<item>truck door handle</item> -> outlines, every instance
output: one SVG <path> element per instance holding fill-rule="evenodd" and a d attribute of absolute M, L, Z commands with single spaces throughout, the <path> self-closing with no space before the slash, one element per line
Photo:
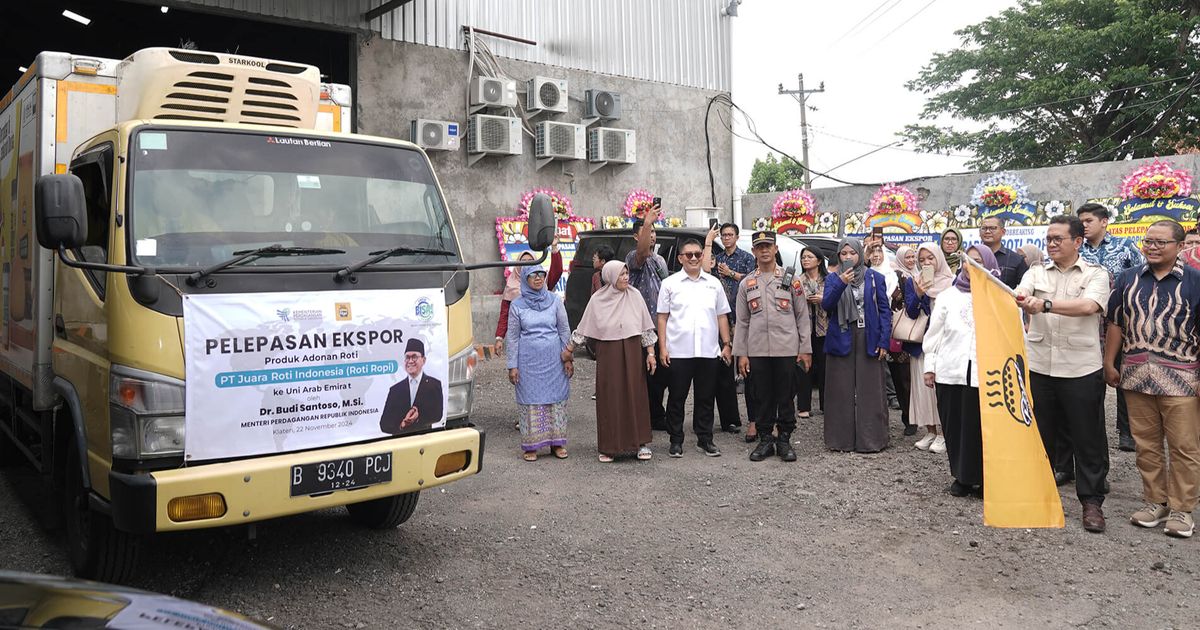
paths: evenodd
<path fill-rule="evenodd" d="M 54 326 L 56 334 L 61 338 L 66 339 L 67 337 L 65 327 L 65 323 L 63 318 L 61 314 L 56 314 L 54 322 Z"/>

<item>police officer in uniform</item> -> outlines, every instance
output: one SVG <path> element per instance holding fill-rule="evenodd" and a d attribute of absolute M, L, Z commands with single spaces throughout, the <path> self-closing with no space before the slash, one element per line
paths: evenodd
<path fill-rule="evenodd" d="M 791 435 L 796 425 L 793 407 L 796 365 L 802 364 L 807 371 L 811 365 L 811 347 L 809 309 L 802 290 L 795 289 L 785 279 L 776 261 L 777 248 L 775 232 L 759 231 L 753 234 L 752 243 L 757 269 L 746 276 L 739 285 L 736 302 L 736 328 L 733 353 L 737 357 L 739 373 L 744 377 L 752 373 L 755 377 L 749 380 L 757 404 L 755 421 L 759 436 L 759 445 L 750 455 L 750 461 L 761 461 L 776 453 L 784 461 L 796 461 L 796 455 L 791 443 Z M 778 438 L 771 434 L 777 424 Z"/>

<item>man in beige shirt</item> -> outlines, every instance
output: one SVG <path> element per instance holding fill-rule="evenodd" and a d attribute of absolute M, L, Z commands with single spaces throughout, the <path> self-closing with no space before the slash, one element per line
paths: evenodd
<path fill-rule="evenodd" d="M 1074 447 L 1076 490 L 1083 509 L 1082 524 L 1087 531 L 1102 533 L 1106 527 L 1102 509 L 1109 463 L 1106 432 L 1100 409 L 1104 394 L 1103 366 L 1098 327 L 1108 301 L 1109 283 L 1107 271 L 1102 267 L 1085 261 L 1079 253 L 1084 237 L 1083 225 L 1076 216 L 1061 215 L 1052 219 L 1047 231 L 1048 263 L 1030 268 L 1016 288 L 1018 304 L 1031 316 L 1027 336 L 1032 398 L 1039 431 L 1047 454 L 1053 462 L 1056 445 L 1056 433 L 1062 426 Z"/>
<path fill-rule="evenodd" d="M 796 425 L 794 407 L 795 368 L 801 363 L 806 371 L 811 365 L 811 328 L 808 306 L 802 290 L 784 282 L 783 274 L 776 262 L 777 247 L 775 232 L 757 230 L 752 237 L 753 250 L 757 263 L 757 269 L 743 278 L 736 297 L 736 328 L 733 353 L 738 359 L 738 371 L 744 377 L 755 374 L 749 381 L 756 407 L 757 418 L 752 418 L 757 427 L 760 443 L 750 456 L 751 461 L 761 461 L 776 453 L 784 461 L 797 461 L 791 442 L 791 434 Z M 778 439 L 771 434 L 777 422 Z"/>

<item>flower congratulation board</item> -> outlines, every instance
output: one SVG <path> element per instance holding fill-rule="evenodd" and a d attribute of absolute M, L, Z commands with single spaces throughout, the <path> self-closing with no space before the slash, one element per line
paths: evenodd
<path fill-rule="evenodd" d="M 528 221 L 529 205 L 536 194 L 545 194 L 550 197 L 557 222 L 557 233 L 559 248 L 563 261 L 564 272 L 560 281 L 552 290 L 562 295 L 565 290 L 566 283 L 577 246 L 579 232 L 591 230 L 596 226 L 593 219 L 575 216 L 570 198 L 552 189 L 540 188 L 528 191 L 523 195 L 518 206 L 518 215 L 511 217 L 497 217 L 496 222 L 496 231 L 500 256 L 501 260 L 516 260 L 522 253 L 531 251 L 528 245 Z M 549 268 L 549 256 L 543 266 Z M 511 273 L 511 270 L 505 270 L 505 274 Z"/>
<path fill-rule="evenodd" d="M 1177 221 L 1194 220 L 1200 203 L 1192 196 L 1192 178 L 1185 170 L 1173 168 L 1169 163 L 1155 159 L 1152 163 L 1137 168 L 1123 180 L 1120 191 L 1121 200 L 1117 205 L 1117 212 L 1131 222 L 1151 222 L 1162 219 L 1169 219 Z"/>
<path fill-rule="evenodd" d="M 873 196 L 869 204 L 866 219 L 866 226 L 869 231 L 877 227 L 887 231 L 889 227 L 904 233 L 915 233 L 924 222 L 917 197 L 905 186 L 889 183 L 880 187 Z"/>
<path fill-rule="evenodd" d="M 793 189 L 781 193 L 776 199 L 773 206 L 771 215 L 772 223 L 771 228 L 778 233 L 785 234 L 804 234 L 810 232 L 815 225 L 817 204 L 811 193 L 802 189 Z"/>
<path fill-rule="evenodd" d="M 1029 198 L 1028 188 L 1016 174 L 1007 172 L 989 174 L 979 181 L 973 190 L 971 202 L 978 210 L 979 219 L 997 217 L 1011 223 L 1030 225 L 1037 215 L 1037 204 Z"/>
<path fill-rule="evenodd" d="M 654 196 L 648 191 L 644 189 L 634 189 L 629 192 L 623 205 L 623 215 L 612 215 L 603 217 L 601 221 L 604 229 L 624 229 L 631 228 L 635 220 L 643 217 L 652 206 Z M 670 227 L 675 228 L 683 226 L 683 220 L 678 217 L 666 217 L 661 215 L 655 223 L 656 227 Z"/>

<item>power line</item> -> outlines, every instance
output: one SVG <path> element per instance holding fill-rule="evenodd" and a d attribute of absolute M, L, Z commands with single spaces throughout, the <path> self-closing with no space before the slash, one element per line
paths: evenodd
<path fill-rule="evenodd" d="M 870 12 L 853 25 L 833 42 L 829 45 L 832 47 L 840 42 L 852 33 L 855 29 L 878 11 L 891 0 L 883 0 Z"/>
<path fill-rule="evenodd" d="M 873 49 L 893 34 L 895 33 L 918 16 L 938 0 L 931 0 L 916 12 L 882 37 L 875 40 L 875 42 L 868 50 Z"/>
<path fill-rule="evenodd" d="M 900 4 L 904 0 L 896 0 L 893 3 L 862 27 L 859 32 L 865 32 L 867 28 L 868 28 L 877 21 L 893 9 Z"/>
<path fill-rule="evenodd" d="M 895 142 L 888 144 L 880 144 L 847 137 L 836 134 L 829 131 L 825 128 L 817 125 L 810 125 L 819 135 L 867 146 L 906 152 L 914 154 L 927 155 L 932 153 L 896 146 Z M 972 158 L 977 156 L 964 154 L 944 153 L 935 153 L 934 154 L 950 157 L 963 158 Z"/>
<path fill-rule="evenodd" d="M 985 113 L 984 116 L 998 116 L 1002 114 L 1010 113 L 1029 109 L 1033 109 L 1093 98 L 1101 94 L 1100 92 L 1095 94 L 1085 95 L 1047 102 L 1017 107 Z M 1193 78 L 1195 74 L 1168 78 L 1116 89 L 1105 91 L 1106 94 L 1112 94 L 1167 82 Z M 1131 106 L 1124 106 L 1107 111 L 1115 111 Z"/>
<path fill-rule="evenodd" d="M 1112 138 L 1146 114 L 1148 110 L 1145 110 L 1125 123 L 1116 131 L 1095 143 L 1081 154 L 1076 163 L 1080 163 L 1104 153 L 1100 146 L 1103 142 Z M 1200 83 L 1200 72 L 1188 85 L 1181 89 L 1158 100 L 1149 102 L 1147 106 L 1165 101 L 1172 96 L 1176 97 L 1174 101 L 1166 107 L 1163 113 L 1175 106 L 1182 98 Z M 1115 151 L 1148 134 L 1153 128 L 1155 123 L 1151 123 L 1144 131 L 1129 138 L 1110 150 Z M 1101 150 L 1089 156 L 1096 148 Z"/>

